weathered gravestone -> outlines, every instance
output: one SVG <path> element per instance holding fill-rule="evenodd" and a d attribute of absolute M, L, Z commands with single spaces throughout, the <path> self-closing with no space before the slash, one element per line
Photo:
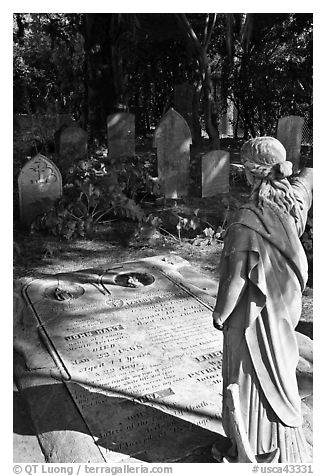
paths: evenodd
<path fill-rule="evenodd" d="M 131 156 L 135 155 L 135 118 L 134 114 L 123 112 L 110 114 L 107 119 L 108 150 L 108 154 L 110 158 L 116 158 L 126 156 Z"/>
<path fill-rule="evenodd" d="M 202 197 L 212 197 L 220 193 L 229 193 L 229 173 L 230 165 L 229 152 L 221 150 L 214 150 L 209 152 L 202 157 Z"/>
<path fill-rule="evenodd" d="M 56 152 L 59 157 L 59 161 L 61 168 L 66 170 L 79 161 L 87 158 L 88 146 L 88 136 L 86 131 L 79 127 L 71 126 L 67 126 L 69 127 L 64 127 L 55 133 L 55 138 Z"/>
<path fill-rule="evenodd" d="M 293 163 L 293 172 L 297 172 L 299 168 L 300 162 L 300 155 L 302 136 L 304 121 L 303 117 L 291 115 L 280 118 L 278 122 L 277 133 L 277 139 L 282 143 L 286 150 L 286 160 L 287 160 Z"/>
<path fill-rule="evenodd" d="M 212 310 L 216 284 L 210 280 L 202 281 L 196 277 L 196 286 L 191 284 L 162 256 L 113 266 L 105 271 L 89 270 L 34 280 L 25 287 L 25 296 L 39 323 L 39 331 L 66 379 L 66 386 L 107 462 L 121 461 L 128 455 L 143 461 L 158 462 L 178 460 L 198 448 L 211 445 L 222 432 L 220 417 L 222 384 L 221 366 L 222 352 L 222 334 L 212 329 Z"/>
<path fill-rule="evenodd" d="M 194 86 L 190 84 L 186 83 L 175 85 L 174 90 L 174 102 L 175 110 L 186 120 L 191 132 L 193 137 L 193 116 L 192 112 L 193 104 Z"/>
<path fill-rule="evenodd" d="M 155 130 L 154 139 L 154 145 L 157 149 L 158 175 L 162 191 L 166 198 L 180 198 L 188 195 L 190 175 L 190 146 L 192 142 L 191 132 L 187 123 L 183 117 L 172 108 L 167 112 L 163 117 Z"/>
<path fill-rule="evenodd" d="M 60 171 L 54 163 L 43 155 L 38 154 L 26 163 L 20 172 L 18 178 L 18 182 L 20 209 L 20 216 L 21 220 L 24 224 L 29 225 L 34 220 L 36 216 L 50 208 L 57 199 L 61 197 L 62 193 L 62 180 Z"/>

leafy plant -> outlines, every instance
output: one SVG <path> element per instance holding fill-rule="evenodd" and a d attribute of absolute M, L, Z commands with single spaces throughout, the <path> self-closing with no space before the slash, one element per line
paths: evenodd
<path fill-rule="evenodd" d="M 306 226 L 303 234 L 300 239 L 306 254 L 308 262 L 308 286 L 312 286 L 313 276 L 313 213 L 311 208 L 308 215 Z"/>
<path fill-rule="evenodd" d="M 81 161 L 69 171 L 65 178 L 66 182 L 64 189 L 63 197 L 49 210 L 38 217 L 33 223 L 31 229 L 33 233 L 41 230 L 49 232 L 54 235 L 67 239 L 77 236 L 83 237 L 92 232 L 96 224 L 111 221 L 119 217 L 130 219 L 138 222 L 155 223 L 155 217 L 146 215 L 139 202 L 145 197 L 158 193 L 157 183 L 143 170 L 138 158 L 127 158 L 104 163 L 100 159 L 104 157 L 93 157 L 88 160 Z"/>
<path fill-rule="evenodd" d="M 187 231 L 191 230 L 195 230 L 199 228 L 201 224 L 201 220 L 199 219 L 198 214 L 199 209 L 194 211 L 194 215 L 188 218 L 189 217 L 178 216 L 178 220 L 179 220 L 176 226 L 176 227 L 178 234 L 179 241 L 181 244 L 181 230 Z"/>
<path fill-rule="evenodd" d="M 234 196 L 230 195 L 229 197 L 225 198 L 222 199 L 222 202 L 225 208 L 225 212 L 224 219 L 222 226 L 222 228 L 225 228 L 227 224 L 229 224 L 232 220 L 232 218 L 235 212 L 240 208 L 243 203 L 239 199 Z"/>
<path fill-rule="evenodd" d="M 306 227 L 304 232 L 301 238 L 301 241 L 305 250 L 307 257 L 308 261 L 312 259 L 313 255 L 312 250 L 313 252 L 313 219 L 312 217 L 308 217 Z"/>

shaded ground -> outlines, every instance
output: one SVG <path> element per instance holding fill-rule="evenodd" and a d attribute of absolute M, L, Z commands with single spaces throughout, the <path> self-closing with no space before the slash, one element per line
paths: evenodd
<path fill-rule="evenodd" d="M 100 267 L 117 262 L 132 260 L 145 257 L 171 253 L 176 254 L 188 260 L 198 269 L 214 278 L 218 277 L 218 263 L 223 243 L 214 243 L 210 245 L 194 246 L 188 239 L 182 239 L 181 244 L 176 237 L 159 235 L 159 237 L 137 239 L 136 230 L 132 223 L 124 222 L 119 222 L 119 224 L 100 231 L 90 240 L 85 239 L 68 241 L 58 241 L 55 237 L 36 235 L 29 236 L 17 229 L 15 233 L 15 243 L 16 251 L 14 259 L 14 279 L 25 277 L 39 277 L 44 274 L 52 274 L 71 271 L 93 267 Z"/>
<path fill-rule="evenodd" d="M 16 463 L 26 462 L 31 463 L 36 463 L 45 462 L 45 458 L 41 450 L 37 436 L 25 402 L 15 383 L 14 382 L 13 403 L 13 430 L 14 434 L 13 439 L 13 461 Z"/>
<path fill-rule="evenodd" d="M 62 272 L 69 272 L 87 268 L 104 267 L 109 264 L 163 254 L 176 254 L 189 261 L 192 266 L 199 271 L 215 279 L 219 280 L 219 264 L 223 243 L 213 240 L 210 245 L 203 239 L 198 240 L 197 246 L 195 240 L 181 237 L 181 241 L 176 237 L 169 234 L 146 235 L 139 237 L 137 229 L 132 222 L 118 221 L 109 226 L 100 228 L 94 235 L 92 239 L 86 239 L 63 241 L 58 241 L 56 237 L 37 235 L 29 235 L 17 225 L 14 231 L 15 240 L 14 261 L 14 279 L 29 277 L 37 278 L 45 274 L 54 274 Z M 312 338 L 312 327 L 313 293 L 311 288 L 307 287 L 303 295 L 303 304 L 301 320 L 297 329 Z"/>

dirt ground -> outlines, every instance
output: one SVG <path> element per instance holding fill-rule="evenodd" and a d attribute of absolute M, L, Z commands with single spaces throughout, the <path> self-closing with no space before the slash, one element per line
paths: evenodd
<path fill-rule="evenodd" d="M 17 227 L 14 233 L 15 237 L 14 262 L 14 278 L 33 277 L 37 278 L 45 274 L 52 274 L 89 268 L 104 267 L 108 264 L 163 254 L 176 254 L 186 259 L 199 270 L 215 278 L 218 277 L 218 263 L 223 244 L 214 242 L 210 245 L 194 246 L 189 239 L 181 238 L 181 242 L 175 236 L 163 235 L 138 239 L 135 226 L 131 223 L 121 221 L 113 226 L 103 227 L 90 239 L 80 239 L 65 241 L 58 241 L 56 237 L 37 235 L 29 235 L 23 232 Z"/>
<path fill-rule="evenodd" d="M 132 222 L 120 221 L 107 226 L 103 226 L 96 231 L 91 239 L 80 239 L 65 241 L 60 241 L 55 237 L 40 235 L 29 235 L 17 225 L 14 230 L 14 279 L 18 281 L 22 278 L 36 278 L 46 275 L 73 271 L 90 268 L 102 268 L 114 263 L 135 260 L 146 257 L 165 254 L 173 254 L 178 255 L 187 260 L 196 269 L 202 273 L 217 280 L 219 279 L 219 264 L 223 243 L 215 240 L 209 245 L 205 239 L 194 240 L 185 237 L 180 240 L 171 234 L 157 234 L 139 237 L 135 226 Z M 302 316 L 297 330 L 313 338 L 313 289 L 308 287 L 304 290 L 303 299 Z"/>

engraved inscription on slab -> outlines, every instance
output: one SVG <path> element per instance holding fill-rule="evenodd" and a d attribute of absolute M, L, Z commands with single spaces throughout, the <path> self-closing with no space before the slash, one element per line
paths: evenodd
<path fill-rule="evenodd" d="M 20 206 L 20 213 L 21 221 L 26 224 L 30 224 L 37 215 L 51 207 L 54 201 L 61 197 L 62 193 L 62 180 L 60 171 L 54 163 L 40 153 L 26 163 L 20 172 L 18 179 L 19 196 Z"/>
<path fill-rule="evenodd" d="M 71 378 L 67 385 L 72 396 L 98 444 L 109 459 L 119 461 L 126 455 L 131 455 L 142 460 L 155 462 L 172 461 L 188 454 L 193 450 L 213 443 L 217 432 L 222 433 L 221 421 L 222 363 L 222 335 L 212 328 L 211 310 L 199 299 L 158 269 L 146 263 L 124 263 L 122 269 L 107 271 L 101 276 L 90 272 L 87 278 L 79 273 L 33 281 L 27 288 L 26 293 L 62 364 Z M 62 291 L 64 300 L 58 299 L 54 290 Z"/>

